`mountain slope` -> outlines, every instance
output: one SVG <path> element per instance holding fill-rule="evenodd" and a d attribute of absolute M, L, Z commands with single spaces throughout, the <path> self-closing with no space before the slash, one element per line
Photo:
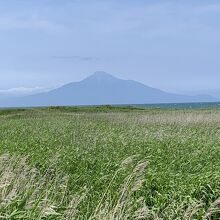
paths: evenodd
<path fill-rule="evenodd" d="M 217 101 L 216 99 L 209 96 L 192 96 L 172 94 L 156 89 L 147 86 L 138 82 L 130 80 L 125 80 L 119 79 L 111 75 L 104 72 L 95 72 L 94 74 L 83 80 L 79 82 L 70 83 L 52 91 L 39 94 L 16 99 L 5 102 L 0 106 L 39 106 L 62 105 L 90 105 L 113 104 L 136 104 L 159 103 L 166 103 L 189 102 L 196 102 Z"/>

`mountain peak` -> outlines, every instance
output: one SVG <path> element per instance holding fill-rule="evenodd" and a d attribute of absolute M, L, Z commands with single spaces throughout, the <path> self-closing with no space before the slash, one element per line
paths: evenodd
<path fill-rule="evenodd" d="M 105 80 L 103 81 L 115 79 L 117 78 L 112 75 L 103 71 L 97 71 L 95 72 L 84 80 L 88 81 L 89 80 L 101 81 Z"/>

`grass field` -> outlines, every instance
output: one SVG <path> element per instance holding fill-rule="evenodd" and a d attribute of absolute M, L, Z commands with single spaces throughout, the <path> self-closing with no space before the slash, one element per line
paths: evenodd
<path fill-rule="evenodd" d="M 77 108 L 63 107 L 15 110 L 0 110 L 0 219 L 95 219 L 99 220 L 150 219 L 220 219 L 220 109 L 188 110 L 168 110 L 152 109 L 146 110 L 129 107 L 106 107 Z"/>

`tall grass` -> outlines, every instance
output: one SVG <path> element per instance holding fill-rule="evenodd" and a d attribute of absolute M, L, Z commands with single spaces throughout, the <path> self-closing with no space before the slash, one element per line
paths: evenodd
<path fill-rule="evenodd" d="M 106 220 L 142 219 L 220 219 L 220 131 L 219 126 L 220 110 L 168 111 L 155 110 L 123 112 L 97 112 L 74 111 L 58 109 L 32 109 L 24 111 L 5 113 L 0 116 L 0 219 L 73 219 Z"/>
<path fill-rule="evenodd" d="M 69 177 L 62 175 L 51 167 L 47 169 L 42 176 L 36 169 L 31 168 L 27 163 L 25 158 L 11 157 L 7 155 L 2 155 L 0 158 L 0 166 L 0 218 L 4 219 L 78 219 L 83 218 L 83 214 L 79 214 L 78 206 L 87 198 L 88 190 L 80 194 L 71 194 L 67 190 Z M 119 189 L 117 200 L 113 201 L 109 189 L 116 177 L 122 171 L 127 168 L 123 161 L 122 166 L 115 174 L 93 213 L 88 219 L 128 219 L 133 216 L 139 219 L 146 216 L 144 209 L 142 198 L 136 198 L 132 195 L 141 188 L 144 181 L 143 175 L 145 170 L 146 165 L 146 161 L 140 161 L 135 166 L 130 174 L 125 178 L 123 183 Z"/>
<path fill-rule="evenodd" d="M 74 219 L 106 220 L 143 219 L 160 219 L 158 211 L 147 206 L 144 197 L 138 196 L 138 192 L 143 187 L 145 180 L 144 175 L 147 165 L 147 160 L 139 161 L 135 163 L 134 156 L 129 157 L 122 162 L 119 168 L 115 173 L 100 200 L 93 213 L 89 217 L 80 212 L 79 205 L 85 202 L 89 192 L 86 190 L 80 194 L 71 194 L 68 190 L 68 177 L 62 175 L 58 172 L 53 170 L 51 166 L 42 176 L 36 169 L 29 167 L 25 158 L 11 157 L 8 155 L 1 155 L 0 162 L 1 167 L 0 172 L 0 219 L 65 219 L 69 220 Z M 211 203 L 209 207 L 205 207 L 206 204 L 196 201 L 186 204 L 182 203 L 176 212 L 173 210 L 164 215 L 164 219 L 208 219 L 214 216 L 219 216 L 220 212 L 220 198 Z M 122 172 L 132 166 L 132 172 L 127 175 L 118 189 L 118 194 L 114 200 L 109 190 L 116 177 Z M 177 214 L 177 212 L 182 215 Z"/>
<path fill-rule="evenodd" d="M 67 186 L 68 182 L 68 178 L 59 173 L 55 172 L 52 168 L 48 168 L 42 176 L 35 168 L 31 168 L 27 163 L 25 158 L 11 157 L 7 155 L 2 155 L 0 158 L 0 218 L 3 219 L 52 219 L 62 215 L 58 212 L 62 210 L 63 206 L 66 202 Z"/>

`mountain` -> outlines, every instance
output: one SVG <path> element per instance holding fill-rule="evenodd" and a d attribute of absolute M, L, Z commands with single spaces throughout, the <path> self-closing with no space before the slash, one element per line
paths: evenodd
<path fill-rule="evenodd" d="M 220 89 L 207 89 L 203 90 L 199 90 L 193 91 L 194 90 L 187 91 L 183 91 L 184 94 L 194 95 L 203 94 L 207 94 L 211 96 L 215 97 L 220 100 Z"/>
<path fill-rule="evenodd" d="M 67 84 L 61 87 L 48 92 L 43 93 L 20 98 L 10 99 L 6 101 L 2 101 L 0 105 L 5 107 L 34 106 L 55 106 L 62 105 L 60 106 L 71 105 L 91 105 L 114 104 L 136 104 L 159 103 L 171 103 L 194 102 L 206 102 L 219 101 L 214 98 L 210 96 L 203 95 L 199 96 L 179 95 L 166 92 L 158 89 L 152 88 L 141 83 L 131 80 L 123 80 L 115 77 L 107 73 L 99 71 L 79 82 L 75 82 Z"/>

